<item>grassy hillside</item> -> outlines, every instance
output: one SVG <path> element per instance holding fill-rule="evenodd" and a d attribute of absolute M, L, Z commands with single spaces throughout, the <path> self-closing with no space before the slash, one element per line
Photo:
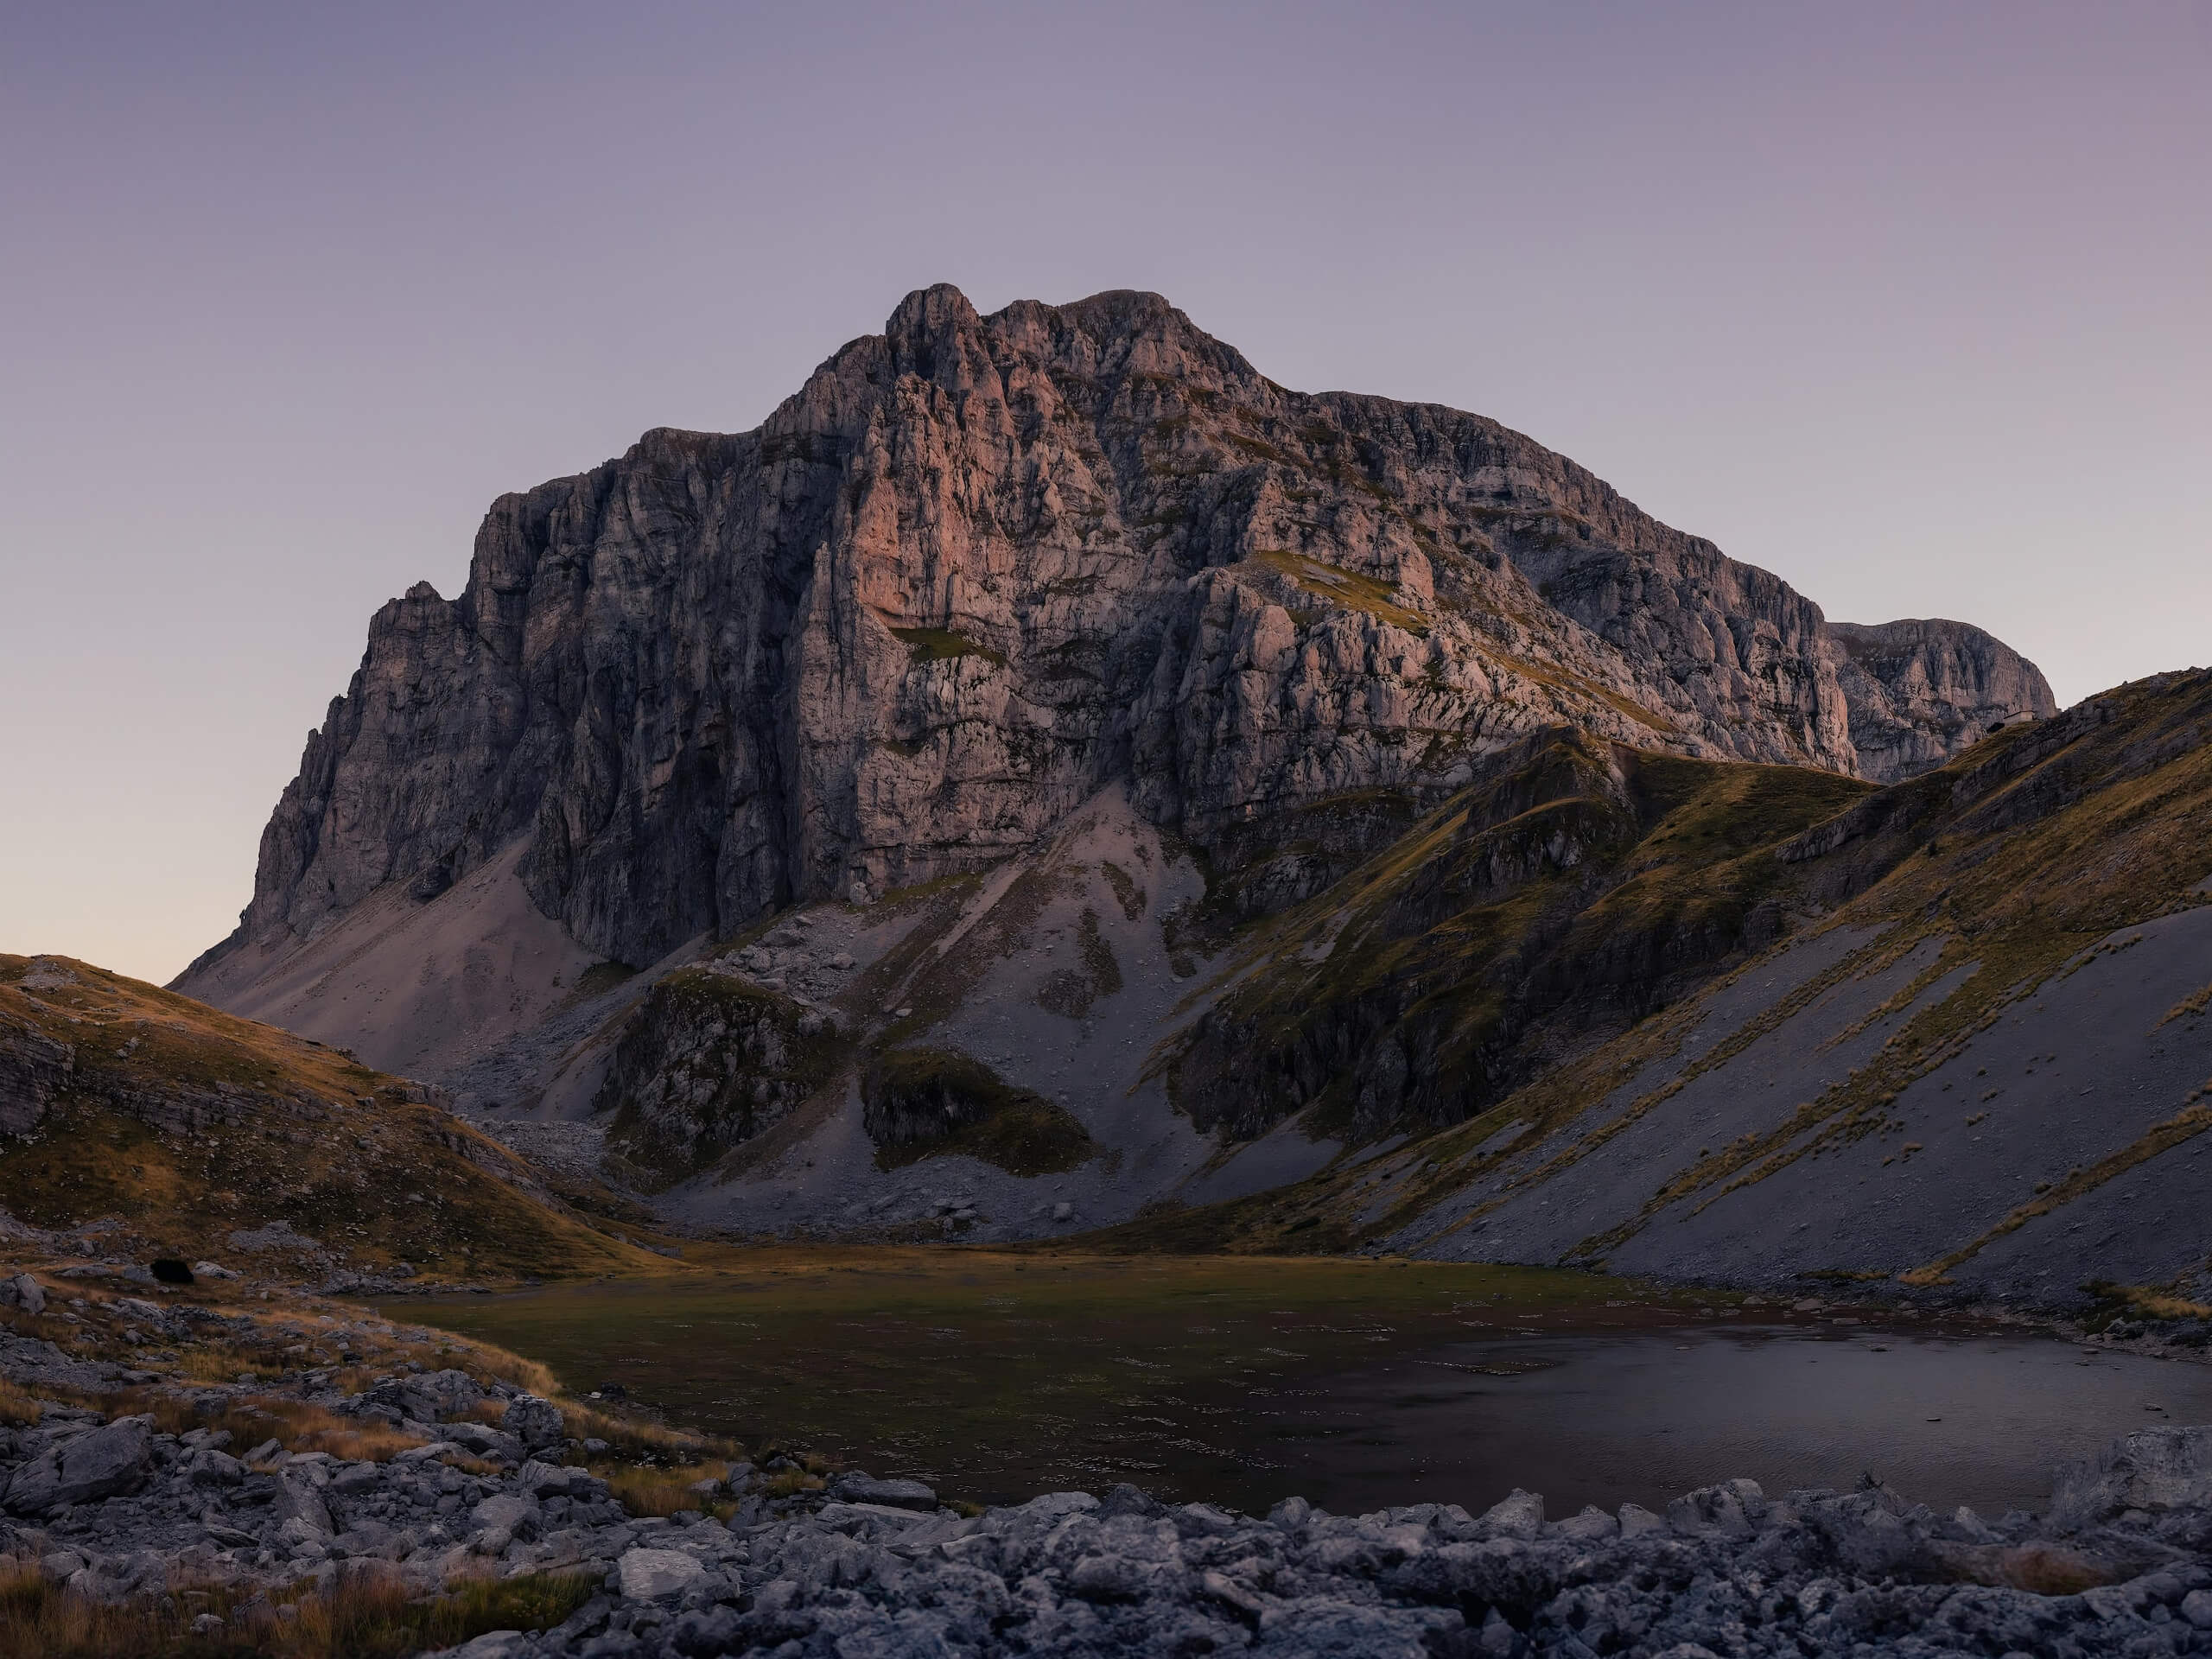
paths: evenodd
<path fill-rule="evenodd" d="M 107 1249 L 133 1239 L 149 1254 L 216 1257 L 248 1269 L 261 1257 L 228 1243 L 231 1235 L 281 1224 L 321 1244 L 308 1263 L 372 1272 L 406 1262 L 432 1279 L 572 1274 L 642 1268 L 656 1259 L 593 1229 L 582 1206 L 617 1207 L 603 1192 L 554 1190 L 538 1170 L 429 1103 L 421 1087 L 367 1069 L 341 1052 L 68 958 L 0 956 L 0 1203 L 19 1220 L 54 1230 L 98 1228 Z M 264 1259 L 302 1255 L 283 1247 Z"/>
<path fill-rule="evenodd" d="M 1634 1022 L 1751 951 L 1774 942 L 1808 913 L 1803 875 L 1770 856 L 1773 845 L 1840 812 L 1872 786 L 1812 769 L 1699 761 L 1630 749 L 1560 728 L 1526 743 L 1340 882 L 1257 932 L 1236 960 L 1237 982 L 1175 1054 L 1169 1070 L 1176 1100 L 1198 1122 L 1249 1136 L 1298 1111 L 1317 1108 L 1313 1123 L 1366 1137 L 1403 1122 L 1447 1124 L 1478 1112 L 1566 1057 Z"/>
<path fill-rule="evenodd" d="M 2039 1217 L 2092 1198 L 2212 1125 L 2199 1093 L 2168 1101 L 2111 1070 L 2070 1083 L 2043 1132 L 1985 1118 L 2026 1086 L 2014 1050 L 2028 1045 L 2026 1077 L 2057 1067 L 2056 1010 L 2095 994 L 2119 1016 L 2124 986 L 2091 991 L 2096 964 L 2140 944 L 2143 929 L 2212 901 L 2212 673 L 2192 671 L 2124 686 L 2054 718 L 1998 732 L 1941 770 L 1886 790 L 1847 791 L 1828 779 L 1619 756 L 1614 773 L 1569 747 L 1540 766 L 1548 784 L 1496 805 L 1463 799 L 1307 909 L 1230 1000 L 1274 1074 L 1276 1099 L 1342 1097 L 1370 1074 L 1351 1040 L 1335 1065 L 1293 1065 L 1319 1050 L 1310 1033 L 1357 1029 L 1344 1010 L 1370 1009 L 1370 1030 L 1421 1055 L 1431 1098 L 1468 1113 L 1358 1172 L 1329 1171 L 1297 1187 L 1122 1230 L 1128 1247 L 1339 1248 L 1386 1237 L 1413 1241 L 1447 1216 L 1450 1233 L 1516 1206 L 1595 1192 L 1586 1173 L 1704 1081 L 1747 1068 L 1772 1103 L 1724 1145 L 1638 1141 L 1654 1154 L 1643 1202 L 1559 1252 L 1565 1260 L 1605 1261 L 1664 1215 L 1681 1220 L 1827 1159 L 1826 1185 L 1936 1166 L 1936 1187 L 1902 1212 L 1954 1237 L 1924 1260 L 1866 1269 L 1933 1283 Z M 1555 1009 L 1574 1007 L 1574 985 L 1666 989 L 1669 963 L 1727 969 L 1714 986 L 1548 1068 L 1513 1033 L 1541 1030 L 1546 983 Z M 1853 985 L 1897 988 L 1825 1047 L 1879 1028 L 1867 1058 L 1815 1090 L 1757 1046 Z M 1704 1047 L 1685 1047 L 1725 986 L 1755 988 L 1772 971 L 1773 951 L 1731 964 L 1722 949 L 1762 943 L 1753 919 L 1770 906 L 1799 941 L 1846 928 L 1825 969 L 1793 979 Z M 2105 1036 L 2164 1067 L 2191 1065 L 2212 1005 L 2200 990 Z M 2113 1250 L 2128 1248 L 2127 1205 L 2119 1202 L 2083 1238 Z M 2100 1145 L 2091 1155 L 2052 1149 L 2052 1169 L 2037 1172 L 2036 1139 L 2060 1129 Z M 1421 907 L 1422 893 L 1465 893 L 1471 903 Z M 1332 950 L 1319 952 L 1331 909 L 1344 916 Z"/>

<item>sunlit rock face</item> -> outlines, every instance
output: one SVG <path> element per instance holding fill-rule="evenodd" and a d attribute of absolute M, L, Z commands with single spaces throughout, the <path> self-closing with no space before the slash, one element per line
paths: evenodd
<path fill-rule="evenodd" d="M 589 955 L 639 964 L 788 902 L 882 891 L 986 866 L 1035 841 L 1103 786 L 1122 784 L 1143 817 L 1231 870 L 1313 842 L 1334 849 L 1267 902 L 1300 899 L 1470 777 L 1480 759 L 1547 726 L 1686 755 L 1791 762 L 1886 780 L 1941 763 L 1997 723 L 2052 709 L 2042 675 L 1987 634 L 1953 622 L 1840 627 L 1779 579 L 1650 518 L 1584 468 L 1488 419 L 1433 405 L 1285 391 L 1155 295 L 1112 292 L 1060 308 L 1024 302 L 983 318 L 952 288 L 910 295 L 884 330 L 841 348 L 758 430 L 730 436 L 657 429 L 619 461 L 494 503 L 457 599 L 420 584 L 377 613 L 361 668 L 313 737 L 263 836 L 255 894 L 237 931 L 178 982 L 200 995 L 233 995 L 243 962 L 321 929 L 381 889 L 430 900 L 515 843 L 529 901 Z"/>

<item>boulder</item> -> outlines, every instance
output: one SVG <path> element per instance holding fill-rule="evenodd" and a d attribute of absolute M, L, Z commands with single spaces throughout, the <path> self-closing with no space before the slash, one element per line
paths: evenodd
<path fill-rule="evenodd" d="M 1700 1489 L 1669 1502 L 1667 1517 L 1674 1531 L 1688 1537 L 1710 1534 L 1736 1539 L 1751 1535 L 1766 1506 L 1763 1491 L 1755 1481 L 1741 1478 Z"/>
<path fill-rule="evenodd" d="M 1542 1530 L 1545 1520 L 1542 1496 L 1516 1488 L 1509 1497 L 1489 1509 L 1477 1522 L 1485 1536 L 1526 1540 L 1535 1539 Z"/>
<path fill-rule="evenodd" d="M 535 1529 L 540 1507 L 535 1497 L 501 1492 L 478 1502 L 470 1511 L 471 1529 L 479 1533 L 502 1531 L 512 1536 L 525 1535 Z"/>
<path fill-rule="evenodd" d="M 626 1599 L 650 1599 L 678 1595 L 701 1582 L 706 1576 L 706 1569 L 699 1560 L 680 1551 L 638 1547 L 623 1554 L 617 1567 L 621 1593 Z"/>
<path fill-rule="evenodd" d="M 405 1389 L 419 1408 L 410 1414 L 438 1422 L 476 1408 L 486 1398 L 483 1388 L 467 1374 L 455 1369 L 446 1369 L 414 1376 L 406 1382 Z"/>
<path fill-rule="evenodd" d="M 26 1313 L 35 1315 L 44 1312 L 47 1300 L 42 1286 L 28 1272 L 0 1281 L 0 1306 L 18 1307 Z"/>
<path fill-rule="evenodd" d="M 188 1478 L 197 1484 L 236 1484 L 244 1478 L 245 1471 L 242 1462 L 217 1449 L 202 1446 L 192 1454 L 182 1467 Z"/>
<path fill-rule="evenodd" d="M 518 1659 L 531 1649 L 531 1638 L 521 1630 L 504 1630 L 483 1633 L 455 1649 L 448 1649 L 443 1659 Z"/>
<path fill-rule="evenodd" d="M 582 1468 L 552 1465 L 533 1459 L 524 1464 L 517 1478 L 523 1491 L 542 1497 L 556 1496 L 578 1497 L 595 1496 L 605 1490 L 604 1484 Z"/>
<path fill-rule="evenodd" d="M 334 1531 L 332 1516 L 319 1488 L 304 1474 L 288 1471 L 278 1478 L 276 1494 L 270 1509 L 273 1515 L 280 1522 L 297 1520 L 316 1535 L 327 1536 Z"/>
<path fill-rule="evenodd" d="M 828 1485 L 830 1497 L 849 1503 L 866 1503 L 927 1513 L 935 1511 L 938 1502 L 934 1490 L 920 1481 L 911 1479 L 878 1479 L 861 1472 L 837 1475 Z"/>
<path fill-rule="evenodd" d="M 559 1408 L 548 1400 L 531 1395 L 518 1395 L 509 1404 L 502 1420 L 505 1431 L 518 1439 L 524 1449 L 533 1452 L 557 1446 L 565 1436 L 565 1424 Z"/>
<path fill-rule="evenodd" d="M 521 1440 L 514 1434 L 477 1422 L 463 1421 L 443 1426 L 440 1431 L 447 1441 L 459 1446 L 480 1457 L 500 1459 L 511 1463 L 522 1463 L 526 1452 Z"/>
<path fill-rule="evenodd" d="M 143 1488 L 151 1476 L 153 1463 L 150 1419 L 131 1416 L 64 1440 L 19 1470 L 8 1486 L 5 1503 L 9 1511 L 25 1516 L 46 1514 L 74 1504 L 135 1493 Z"/>
<path fill-rule="evenodd" d="M 2054 1484 L 2050 1523 L 2069 1532 L 2093 1526 L 2133 1509 L 2153 1514 L 2212 1503 L 2212 1427 L 2161 1427 L 2136 1431 L 2108 1445 L 2099 1455 L 2062 1472 Z"/>

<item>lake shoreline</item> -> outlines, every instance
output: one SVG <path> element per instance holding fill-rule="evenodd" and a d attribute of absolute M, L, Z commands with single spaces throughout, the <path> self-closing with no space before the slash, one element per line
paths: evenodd
<path fill-rule="evenodd" d="M 1570 1503 L 1658 1503 L 1723 1467 L 1781 1486 L 1847 1484 L 1870 1471 L 1936 1500 L 2005 1509 L 2040 1500 L 2052 1461 L 2081 1455 L 2145 1421 L 2212 1421 L 2212 1374 L 2151 1366 L 2120 1344 L 2067 1344 L 2032 1323 L 1808 1296 L 1794 1303 L 1572 1273 L 1313 1259 L 1022 1257 L 996 1253 L 902 1252 L 893 1257 L 781 1251 L 764 1268 L 654 1279 L 649 1297 L 619 1281 L 391 1304 L 395 1316 L 429 1319 L 546 1360 L 580 1389 L 614 1387 L 676 1421 L 754 1443 L 766 1439 L 915 1477 L 980 1503 L 1014 1503 L 1038 1491 L 1141 1485 L 1167 1501 L 1208 1501 L 1259 1513 L 1294 1490 L 1338 1510 L 1427 1500 L 1476 1505 L 1515 1484 L 1539 1485 Z M 2031 1373 L 2050 1386 L 2049 1406 L 2018 1397 Z M 1743 1423 L 1715 1417 L 1714 1401 L 1744 1398 Z M 1985 1469 L 1974 1448 L 1984 1433 L 2003 1450 Z"/>

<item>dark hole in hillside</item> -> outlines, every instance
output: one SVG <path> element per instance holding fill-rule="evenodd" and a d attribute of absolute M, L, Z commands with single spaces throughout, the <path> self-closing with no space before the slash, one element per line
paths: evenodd
<path fill-rule="evenodd" d="M 188 1285 L 194 1282 L 194 1276 L 188 1265 L 180 1259 L 169 1257 L 155 1259 L 149 1265 L 149 1270 L 157 1281 L 168 1284 Z"/>

